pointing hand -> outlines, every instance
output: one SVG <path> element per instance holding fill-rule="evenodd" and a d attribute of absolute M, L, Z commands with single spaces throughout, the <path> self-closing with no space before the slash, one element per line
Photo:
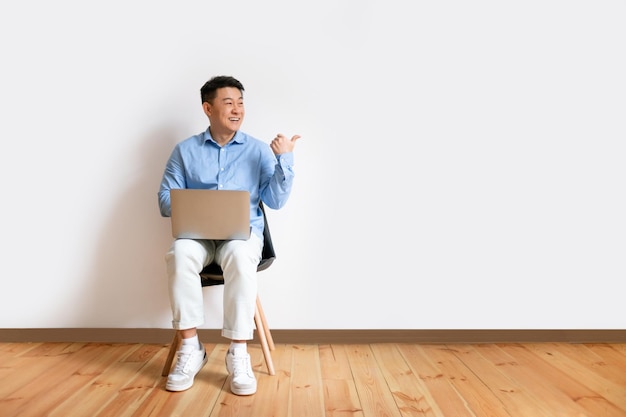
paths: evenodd
<path fill-rule="evenodd" d="M 287 139 L 283 134 L 280 133 L 271 141 L 270 146 L 274 154 L 278 155 L 283 153 L 292 152 L 295 146 L 296 141 L 302 136 L 298 135 L 294 135 L 291 139 Z"/>

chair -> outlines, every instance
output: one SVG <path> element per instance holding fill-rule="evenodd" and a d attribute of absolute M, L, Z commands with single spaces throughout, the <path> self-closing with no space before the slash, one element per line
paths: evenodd
<path fill-rule="evenodd" d="M 273 339 L 269 330 L 259 297 L 257 295 L 254 319 L 258 336 L 269 375 L 275 375 L 275 372 L 271 355 L 271 350 L 275 350 Z M 263 204 L 261 202 L 260 207 L 263 213 L 264 221 L 264 243 L 261 260 L 257 268 L 257 273 L 266 269 L 273 263 L 276 256 L 273 245 Z M 223 277 L 223 272 L 220 266 L 215 263 L 211 263 L 204 268 L 200 274 L 202 285 L 204 287 L 224 284 Z M 162 376 L 168 376 L 172 366 L 173 360 L 182 340 L 180 331 L 176 331 L 162 372 Z"/>

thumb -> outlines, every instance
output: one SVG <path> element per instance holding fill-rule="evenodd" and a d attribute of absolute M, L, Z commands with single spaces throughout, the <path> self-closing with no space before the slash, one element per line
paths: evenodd
<path fill-rule="evenodd" d="M 291 139 L 292 142 L 294 142 L 298 139 L 302 137 L 299 135 L 294 135 Z"/>

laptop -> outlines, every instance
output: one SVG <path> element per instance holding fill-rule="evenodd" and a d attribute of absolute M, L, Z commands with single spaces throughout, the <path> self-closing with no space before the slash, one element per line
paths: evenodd
<path fill-rule="evenodd" d="M 221 240 L 247 240 L 250 236 L 251 231 L 250 220 L 250 196 L 249 191 L 192 189 L 170 189 L 172 236 L 176 238 L 202 239 Z"/>

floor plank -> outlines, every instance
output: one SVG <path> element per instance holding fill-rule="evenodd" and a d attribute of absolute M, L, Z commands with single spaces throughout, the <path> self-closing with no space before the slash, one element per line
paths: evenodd
<path fill-rule="evenodd" d="M 435 402 L 430 396 L 428 391 L 423 383 L 416 375 L 411 368 L 398 348 L 395 344 L 377 344 L 371 346 L 378 365 L 387 384 L 403 417 L 413 416 L 434 417 L 438 417 L 442 415 Z"/>
<path fill-rule="evenodd" d="M 319 345 L 319 351 L 321 366 L 321 376 L 324 389 L 325 416 L 330 417 L 343 417 L 348 416 L 359 417 L 363 417 L 363 410 L 361 409 L 357 391 L 349 363 L 345 345 Z"/>
<path fill-rule="evenodd" d="M 399 417 L 402 415 L 395 402 L 393 395 L 389 390 L 370 346 L 361 344 L 350 345 L 347 351 L 348 360 L 352 372 L 364 417 Z"/>

